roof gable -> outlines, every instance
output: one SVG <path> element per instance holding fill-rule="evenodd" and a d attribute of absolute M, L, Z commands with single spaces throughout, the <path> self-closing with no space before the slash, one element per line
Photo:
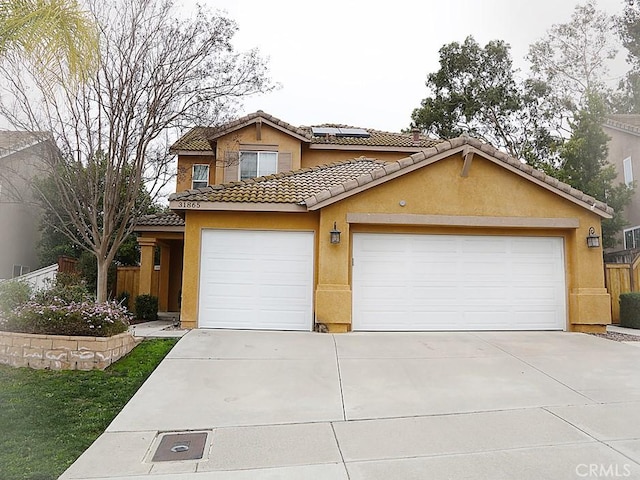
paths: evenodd
<path fill-rule="evenodd" d="M 238 210 L 238 203 L 244 203 L 249 210 L 249 204 L 293 204 L 306 207 L 306 210 L 316 210 L 408 173 L 459 153 L 465 156 L 477 154 L 514 173 L 568 200 L 605 218 L 610 218 L 613 212 L 612 208 L 553 177 L 549 176 L 479 140 L 462 136 L 438 144 L 395 162 L 384 162 L 363 158 L 238 182 L 212 186 L 171 195 L 169 201 L 176 202 L 221 202 L 219 209 L 225 209 L 224 204 L 237 204 L 232 208 Z M 177 204 L 172 203 L 172 208 L 184 209 Z"/>

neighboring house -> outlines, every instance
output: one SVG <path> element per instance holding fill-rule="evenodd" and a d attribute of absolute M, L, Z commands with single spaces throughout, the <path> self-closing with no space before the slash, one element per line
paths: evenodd
<path fill-rule="evenodd" d="M 49 146 L 46 134 L 15 131 L 0 131 L 0 279 L 10 279 L 35 270 L 38 266 L 36 246 L 40 237 L 39 231 L 40 213 L 25 201 L 31 199 L 29 195 L 30 181 L 36 173 L 42 170 L 42 162 Z"/>
<path fill-rule="evenodd" d="M 611 208 L 475 139 L 463 137 L 441 142 L 417 136 L 350 129 L 344 134 L 333 126 L 296 128 L 260 111 L 216 130 L 193 129 L 172 147 L 178 154 L 179 192 L 170 197 L 170 208 L 177 213 L 144 217 L 138 226 L 141 257 L 140 294 L 151 291 L 155 246 L 162 246 L 159 291 L 161 309 L 177 309 L 181 296 L 181 320 L 184 327 L 292 330 L 309 330 L 322 323 L 333 333 L 354 330 L 546 330 L 601 331 L 610 321 L 610 301 L 604 285 L 602 250 L 586 246 L 591 229 L 600 236 L 600 218 L 611 218 Z"/>
<path fill-rule="evenodd" d="M 630 185 L 636 181 L 636 188 L 630 204 L 624 210 L 624 216 L 628 224 L 618 237 L 619 244 L 613 250 L 640 248 L 640 182 L 637 182 L 640 178 L 640 115 L 630 114 L 618 114 L 614 115 L 608 115 L 603 126 L 605 132 L 609 137 L 607 162 L 615 166 L 617 174 L 614 184 L 623 183 Z"/>

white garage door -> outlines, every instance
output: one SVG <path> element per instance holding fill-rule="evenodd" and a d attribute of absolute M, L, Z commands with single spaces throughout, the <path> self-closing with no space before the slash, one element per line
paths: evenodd
<path fill-rule="evenodd" d="M 313 270 L 313 232 L 234 230 L 202 230 L 199 303 L 199 328 L 261 329 L 276 330 L 312 330 Z"/>
<path fill-rule="evenodd" d="M 563 239 L 555 237 L 514 237 L 392 234 L 356 234 L 353 239 L 353 330 L 401 331 L 436 330 L 563 330 L 566 323 L 566 300 Z"/>

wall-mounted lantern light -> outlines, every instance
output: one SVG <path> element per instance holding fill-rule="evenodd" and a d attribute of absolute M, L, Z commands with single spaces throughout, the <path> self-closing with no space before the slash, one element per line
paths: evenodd
<path fill-rule="evenodd" d="M 594 227 L 590 227 L 589 231 L 589 235 L 586 237 L 588 248 L 598 248 L 600 245 L 600 237 L 595 233 L 595 229 Z"/>
<path fill-rule="evenodd" d="M 333 228 L 330 232 L 330 243 L 333 244 L 338 244 L 340 243 L 340 239 L 341 231 L 337 229 L 337 226 L 335 221 L 334 224 Z"/>

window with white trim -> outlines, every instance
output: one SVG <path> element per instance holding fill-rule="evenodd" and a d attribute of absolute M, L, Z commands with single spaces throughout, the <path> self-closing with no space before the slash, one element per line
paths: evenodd
<path fill-rule="evenodd" d="M 240 151 L 240 180 L 275 174 L 277 171 L 278 156 L 277 152 L 269 151 Z"/>
<path fill-rule="evenodd" d="M 624 230 L 624 248 L 629 249 L 640 248 L 640 226 L 637 226 Z"/>
<path fill-rule="evenodd" d="M 631 157 L 628 157 L 623 160 L 623 166 L 624 178 L 625 184 L 630 185 L 633 181 L 633 175 L 632 162 Z"/>
<path fill-rule="evenodd" d="M 13 267 L 13 278 L 15 278 L 19 277 L 28 273 L 30 273 L 30 268 L 29 266 L 19 265 L 14 264 Z"/>
<path fill-rule="evenodd" d="M 192 174 L 192 189 L 197 189 L 207 187 L 209 184 L 209 165 L 203 164 L 194 164 Z"/>

